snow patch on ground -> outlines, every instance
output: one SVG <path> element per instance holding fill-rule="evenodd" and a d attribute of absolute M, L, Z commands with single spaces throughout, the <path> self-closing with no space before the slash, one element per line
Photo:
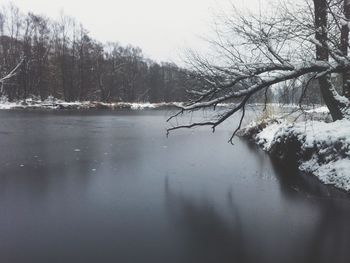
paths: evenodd
<path fill-rule="evenodd" d="M 131 109 L 137 110 L 142 109 L 148 108 L 151 109 L 156 108 L 156 105 L 155 104 L 147 103 L 132 103 L 131 105 Z"/>
<path fill-rule="evenodd" d="M 321 165 L 317 163 L 315 159 L 311 159 L 310 161 L 305 162 L 300 165 L 300 169 L 304 171 L 310 172 L 317 176 L 323 183 L 333 185 L 341 189 L 348 191 L 350 191 L 350 159 L 346 158 L 345 159 L 341 159 L 334 161 Z"/>
<path fill-rule="evenodd" d="M 304 121 L 296 123 L 290 123 L 283 121 L 276 121 L 272 122 L 264 128 L 257 132 L 254 136 L 254 140 L 267 151 L 272 151 L 274 146 L 285 142 L 289 139 L 296 139 L 300 145 L 300 152 L 298 153 L 300 162 L 300 170 L 313 174 L 319 178 L 323 183 L 332 185 L 350 192 L 350 121 L 345 119 L 336 122 L 328 123 L 321 121 Z"/>
<path fill-rule="evenodd" d="M 9 102 L 6 97 L 0 97 L 0 109 L 4 109 L 6 110 L 11 109 L 17 106 L 17 103 L 13 102 Z"/>
<path fill-rule="evenodd" d="M 275 136 L 280 128 L 281 127 L 281 123 L 273 123 L 271 124 L 260 132 L 256 138 L 257 139 L 257 143 L 262 146 L 264 150 L 268 151 L 270 149 Z"/>
<path fill-rule="evenodd" d="M 314 108 L 304 111 L 307 113 L 324 113 L 328 114 L 329 113 L 329 109 L 325 106 L 323 106 L 321 107 Z"/>
<path fill-rule="evenodd" d="M 31 98 L 24 100 L 26 101 L 9 102 L 6 97 L 0 97 L 0 110 L 21 109 L 53 109 L 51 110 L 60 109 L 129 109 L 136 110 L 153 109 L 165 107 L 178 107 L 183 104 L 178 102 L 162 103 L 147 103 L 149 102 L 141 103 L 136 103 L 118 102 L 108 103 L 93 101 L 72 102 L 68 102 L 51 97 L 49 97 L 43 101 L 38 98 Z"/>

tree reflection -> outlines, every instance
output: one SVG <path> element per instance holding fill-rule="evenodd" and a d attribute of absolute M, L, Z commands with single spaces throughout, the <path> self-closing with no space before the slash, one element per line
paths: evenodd
<path fill-rule="evenodd" d="M 254 255 L 249 253 L 249 249 L 244 241 L 240 217 L 235 205 L 233 196 L 231 190 L 227 194 L 228 203 L 232 217 L 228 220 L 220 214 L 210 202 L 201 200 L 199 203 L 181 194 L 175 192 L 171 187 L 168 179 L 166 179 L 165 184 L 166 206 L 170 215 L 174 222 L 177 230 L 184 232 L 184 242 L 186 262 L 224 262 L 258 262 Z"/>

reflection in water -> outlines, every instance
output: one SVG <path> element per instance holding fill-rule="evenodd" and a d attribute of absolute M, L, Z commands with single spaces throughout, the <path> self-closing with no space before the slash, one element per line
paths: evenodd
<path fill-rule="evenodd" d="M 319 184 L 316 179 L 307 175 L 298 174 L 295 165 L 290 164 L 286 170 L 286 164 L 281 164 L 272 159 L 272 169 L 276 171 L 277 178 L 280 188 L 280 192 L 286 201 L 285 205 L 300 206 L 307 204 L 307 210 L 313 211 L 314 217 L 310 217 L 310 213 L 302 214 L 295 214 L 297 225 L 285 225 L 282 231 L 278 226 L 264 222 L 265 217 L 258 213 L 254 215 L 254 225 L 249 224 L 251 218 L 247 218 L 247 205 L 256 208 L 254 204 L 243 203 L 236 200 L 233 187 L 227 188 L 226 199 L 227 203 L 224 208 L 210 202 L 206 196 L 194 197 L 189 191 L 184 192 L 178 189 L 176 181 L 173 185 L 171 178 L 167 177 L 165 183 L 166 206 L 170 217 L 179 232 L 184 234 L 186 253 L 186 262 L 302 262 L 308 263 L 337 262 L 348 262 L 350 257 L 348 246 L 350 242 L 350 227 L 348 223 L 350 216 L 350 204 L 347 194 L 326 186 Z M 272 220 L 283 221 L 287 215 L 282 214 L 274 214 Z M 254 156 L 259 156 L 261 162 L 266 156 L 258 152 Z M 262 224 L 264 228 L 261 236 L 259 232 Z M 287 232 L 294 232 L 292 236 Z M 263 245 L 270 242 L 270 246 Z M 265 251 L 259 250 L 263 246 Z M 277 244 L 272 238 L 278 240 Z"/>
<path fill-rule="evenodd" d="M 350 227 L 347 222 L 350 215 L 349 210 L 350 206 L 350 202 L 347 194 L 332 187 L 328 187 L 318 182 L 316 178 L 310 175 L 300 174 L 294 169 L 289 170 L 284 169 L 285 164 L 281 164 L 276 160 L 272 160 L 275 170 L 281 184 L 281 188 L 285 189 L 289 186 L 293 186 L 293 191 L 285 192 L 288 197 L 297 199 L 308 198 L 319 212 L 318 220 L 315 223 L 313 234 L 305 238 L 309 239 L 305 247 L 305 257 L 308 262 L 348 262 L 350 257 L 350 252 L 348 248 L 350 241 Z M 288 166 L 292 167 L 293 163 Z"/>
<path fill-rule="evenodd" d="M 176 194 L 171 188 L 167 179 L 165 183 L 166 203 L 166 207 L 169 209 L 170 217 L 176 225 L 178 230 L 184 232 L 185 236 L 184 238 L 185 258 L 186 262 L 243 262 L 254 262 L 247 258 L 255 256 L 249 253 L 249 245 L 247 248 L 244 241 L 239 214 L 235 209 L 230 191 L 228 194 L 228 201 L 231 207 L 231 211 L 233 216 L 230 221 L 226 221 L 218 212 L 213 205 L 208 202 L 201 202 L 198 204 L 194 201 L 180 194 Z"/>

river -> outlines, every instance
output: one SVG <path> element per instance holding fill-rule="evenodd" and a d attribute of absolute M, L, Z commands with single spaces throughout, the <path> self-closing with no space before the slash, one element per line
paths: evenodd
<path fill-rule="evenodd" d="M 0 262 L 7 263 L 71 263 L 88 262 L 153 263 L 215 263 L 238 262 L 275 263 L 350 262 L 350 195 L 320 184 L 313 176 L 299 174 L 293 166 L 276 164 L 267 154 L 242 139 L 236 138 L 233 146 L 227 142 L 233 127 L 227 123 L 214 134 L 208 129 L 183 130 L 172 133 L 168 139 L 165 135 L 165 121 L 170 113 L 165 110 L 147 110 L 143 111 L 0 111 Z"/>

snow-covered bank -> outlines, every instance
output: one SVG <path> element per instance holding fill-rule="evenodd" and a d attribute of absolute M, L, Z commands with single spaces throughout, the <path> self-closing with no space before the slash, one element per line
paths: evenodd
<path fill-rule="evenodd" d="M 123 102 L 107 103 L 94 101 L 72 102 L 68 102 L 50 97 L 42 102 L 40 99 L 33 99 L 31 98 L 24 101 L 13 102 L 9 102 L 5 96 L 0 99 L 0 110 L 23 109 L 49 109 L 53 110 L 64 109 L 129 109 L 136 110 L 149 109 L 153 109 L 169 107 L 177 107 L 182 104 L 177 102 L 165 103 L 131 103 Z"/>
<path fill-rule="evenodd" d="M 283 159 L 288 159 L 295 158 L 299 165 L 300 170 L 309 173 L 311 173 L 318 177 L 323 183 L 332 185 L 350 192 L 350 120 L 344 120 L 328 123 L 321 121 L 304 121 L 296 123 L 292 123 L 285 121 L 273 120 L 252 124 L 244 130 L 243 135 L 252 139 L 264 149 L 274 155 Z"/>

